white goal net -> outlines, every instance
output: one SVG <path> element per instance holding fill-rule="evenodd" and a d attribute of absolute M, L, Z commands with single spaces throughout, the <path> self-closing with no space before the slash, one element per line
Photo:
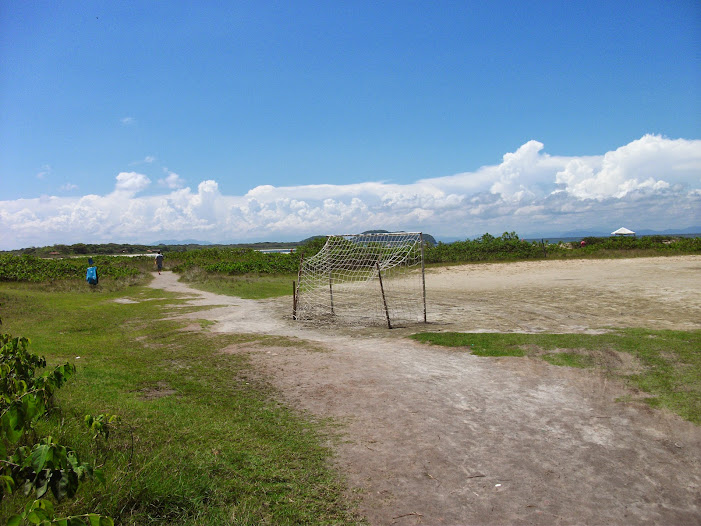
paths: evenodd
<path fill-rule="evenodd" d="M 372 233 L 353 235 L 338 235 L 328 236 L 326 243 L 319 253 L 301 262 L 294 301 L 293 311 L 295 319 L 308 321 L 357 325 L 374 325 L 385 324 L 390 328 L 396 324 L 426 322 L 425 292 L 422 233 L 396 233 Z"/>

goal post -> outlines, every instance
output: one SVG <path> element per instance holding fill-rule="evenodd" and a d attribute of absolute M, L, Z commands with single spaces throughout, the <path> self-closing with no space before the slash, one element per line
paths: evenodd
<path fill-rule="evenodd" d="M 395 324 L 426 322 L 426 299 L 422 233 L 408 232 L 329 235 L 324 247 L 315 255 L 300 262 L 293 309 L 294 319 L 323 323 L 337 323 L 351 325 L 373 325 L 386 324 L 391 328 Z"/>

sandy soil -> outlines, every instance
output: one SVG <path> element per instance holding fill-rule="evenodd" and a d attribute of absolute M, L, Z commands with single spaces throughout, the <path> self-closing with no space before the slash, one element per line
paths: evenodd
<path fill-rule="evenodd" d="M 315 328 L 291 321 L 291 300 L 252 301 L 201 292 L 180 284 L 172 273 L 156 274 L 152 285 L 188 295 L 190 304 L 218 306 L 189 316 L 217 321 L 211 330 L 282 335 L 312 342 L 314 346 L 281 348 L 246 344 L 227 352 L 248 352 L 291 405 L 318 417 L 332 417 L 343 424 L 340 439 L 332 441 L 338 463 L 370 524 L 701 524 L 701 429 L 665 411 L 653 411 L 643 404 L 615 402 L 625 390 L 593 372 L 556 367 L 535 359 L 485 358 L 415 343 L 403 336 L 423 330 L 557 332 L 598 332 L 613 327 L 641 327 L 659 329 L 701 329 L 701 256 L 620 260 L 532 262 L 459 266 L 429 270 L 426 276 L 429 324 L 393 329 Z"/>

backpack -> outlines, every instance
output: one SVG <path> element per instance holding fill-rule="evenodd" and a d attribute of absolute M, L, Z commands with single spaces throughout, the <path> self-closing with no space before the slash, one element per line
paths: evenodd
<path fill-rule="evenodd" d="M 97 267 L 93 266 L 87 268 L 86 279 L 87 282 L 92 285 L 97 285 L 98 283 Z"/>

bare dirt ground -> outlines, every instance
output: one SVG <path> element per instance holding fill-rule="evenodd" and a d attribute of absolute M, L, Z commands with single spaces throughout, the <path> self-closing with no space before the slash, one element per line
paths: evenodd
<path fill-rule="evenodd" d="M 342 424 L 339 439 L 331 441 L 336 460 L 369 524 L 701 524 L 701 429 L 665 411 L 651 410 L 643 404 L 615 402 L 626 390 L 594 372 L 552 366 L 533 358 L 482 358 L 466 353 L 418 344 L 403 336 L 425 330 L 524 332 L 599 332 L 614 327 L 643 327 L 653 329 L 701 329 L 701 256 L 617 260 L 553 261 L 455 266 L 428 270 L 426 278 L 429 324 L 393 329 L 314 328 L 291 321 L 291 299 L 252 301 L 195 291 L 167 272 L 155 276 L 152 286 L 186 294 L 190 304 L 218 306 L 188 316 L 217 321 L 211 331 L 281 335 L 312 342 L 313 346 L 271 347 L 246 344 L 228 352 L 247 352 L 292 406 L 320 418 L 331 417 Z"/>

